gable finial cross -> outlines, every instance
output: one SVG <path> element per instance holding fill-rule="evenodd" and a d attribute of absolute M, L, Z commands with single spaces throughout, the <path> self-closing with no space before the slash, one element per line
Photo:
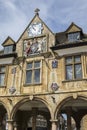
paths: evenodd
<path fill-rule="evenodd" d="M 40 14 L 38 12 L 41 10 L 37 8 L 35 10 L 35 14 L 38 15 Z"/>

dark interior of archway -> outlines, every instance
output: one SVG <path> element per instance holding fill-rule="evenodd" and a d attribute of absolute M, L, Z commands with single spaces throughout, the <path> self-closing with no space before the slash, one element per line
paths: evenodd
<path fill-rule="evenodd" d="M 63 119 L 62 120 L 62 121 L 66 121 L 67 123 L 67 119 L 68 115 L 72 118 L 72 124 L 74 122 L 74 127 L 77 127 L 75 125 L 79 125 L 77 126 L 80 127 L 80 123 L 82 118 L 83 118 L 83 116 L 87 114 L 87 101 L 79 98 L 75 99 L 71 99 L 67 101 L 63 102 L 60 108 L 60 110 L 57 114 L 57 118 Z M 61 121 L 61 120 L 60 119 L 60 124 L 62 124 Z M 60 118 L 61 115 L 62 118 Z M 61 128 L 61 125 L 60 126 Z"/>
<path fill-rule="evenodd" d="M 0 105 L 0 128 L 3 130 L 7 129 L 6 128 L 6 124 L 7 116 L 7 112 L 5 108 L 1 103 Z"/>
<path fill-rule="evenodd" d="M 20 130 L 25 130 L 25 129 L 29 130 L 32 128 L 28 127 L 28 122 L 30 118 L 30 117 L 34 116 L 36 118 L 35 116 L 40 115 L 44 116 L 47 121 L 48 124 L 50 124 L 50 119 L 51 119 L 49 110 L 48 109 L 45 104 L 40 101 L 34 101 L 36 100 L 32 101 L 28 101 L 21 105 L 17 110 L 15 114 L 14 119 L 17 123 L 18 124 L 19 124 L 17 129 L 19 130 L 22 129 Z M 42 130 L 46 130 L 46 127 L 45 129 L 43 128 Z M 50 125 L 49 126 L 50 128 Z"/>

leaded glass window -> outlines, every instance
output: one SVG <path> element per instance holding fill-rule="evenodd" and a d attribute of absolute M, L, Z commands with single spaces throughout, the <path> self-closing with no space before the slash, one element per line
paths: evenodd
<path fill-rule="evenodd" d="M 41 82 L 41 62 L 40 61 L 37 61 L 33 62 L 27 63 L 26 76 L 26 84 L 37 84 Z"/>
<path fill-rule="evenodd" d="M 71 42 L 77 41 L 80 40 L 80 32 L 75 32 L 77 33 L 69 33 L 68 36 L 68 41 Z"/>
<path fill-rule="evenodd" d="M 36 120 L 36 130 L 46 130 L 47 128 L 47 121 L 44 116 L 40 115 L 37 115 Z M 33 124 L 32 120 L 33 122 L 33 117 L 31 117 L 28 122 L 28 127 L 31 128 Z"/>
<path fill-rule="evenodd" d="M 12 53 L 13 51 L 13 45 L 8 45 L 10 46 L 5 46 L 4 49 L 4 54 Z"/>
<path fill-rule="evenodd" d="M 81 57 L 80 55 L 76 56 L 72 56 L 68 57 L 65 59 L 65 63 L 66 65 L 65 64 L 66 74 L 66 80 L 80 79 L 82 78 L 82 70 Z"/>
<path fill-rule="evenodd" d="M 5 66 L 1 66 L 0 69 L 0 86 L 4 86 L 5 84 L 5 73 L 6 69 Z"/>

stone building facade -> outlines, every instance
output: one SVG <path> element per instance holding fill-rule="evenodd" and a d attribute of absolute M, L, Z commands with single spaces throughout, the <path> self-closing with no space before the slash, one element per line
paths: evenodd
<path fill-rule="evenodd" d="M 83 30 L 75 24 L 73 22 L 64 32 L 54 33 L 52 32 L 39 16 L 39 9 L 36 9 L 34 17 L 16 42 L 10 37 L 9 37 L 2 43 L 3 49 L 0 53 L 0 130 L 59 130 L 86 130 L 87 118 L 86 113 L 87 115 L 87 34 L 84 34 Z"/>

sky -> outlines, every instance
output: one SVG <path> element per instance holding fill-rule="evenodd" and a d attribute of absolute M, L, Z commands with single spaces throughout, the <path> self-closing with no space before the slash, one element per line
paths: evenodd
<path fill-rule="evenodd" d="M 34 16 L 35 15 L 34 10 L 37 8 L 41 9 L 40 10 L 39 15 L 40 17 L 45 23 L 54 33 L 59 32 L 65 31 L 69 26 L 72 22 L 73 22 L 83 29 L 83 33 L 87 33 L 87 0 L 50 0 L 0 0 L 0 48 L 2 48 L 1 44 L 2 44 L 7 37 L 10 36 L 13 40 L 17 41 L 20 36 L 25 29 L 28 25 Z"/>

